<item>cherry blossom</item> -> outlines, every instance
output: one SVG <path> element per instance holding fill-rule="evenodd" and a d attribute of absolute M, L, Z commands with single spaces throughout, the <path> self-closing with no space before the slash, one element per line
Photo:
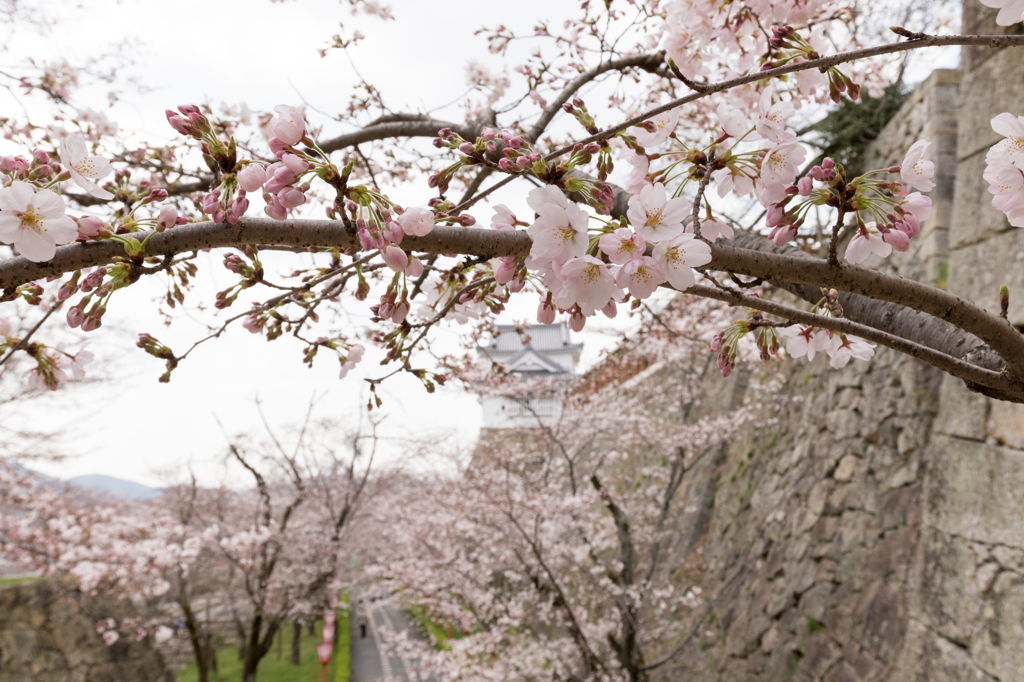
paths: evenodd
<path fill-rule="evenodd" d="M 807 327 L 792 326 L 777 330 L 778 334 L 786 338 L 786 351 L 793 358 L 807 357 L 808 361 L 813 361 L 815 353 L 824 352 L 828 346 L 829 340 L 828 334 L 824 330 Z"/>
<path fill-rule="evenodd" d="M 643 188 L 640 193 L 631 197 L 628 204 L 627 215 L 631 225 L 641 237 L 651 242 L 659 242 L 671 239 L 682 233 L 685 229 L 683 223 L 692 209 L 692 203 L 684 197 L 668 198 L 665 186 L 661 182 Z"/>
<path fill-rule="evenodd" d="M 399 217 L 398 222 L 405 234 L 412 236 L 424 236 L 428 234 L 433 230 L 435 223 L 435 217 L 432 211 L 425 208 L 413 207 L 405 210 L 405 212 Z"/>
<path fill-rule="evenodd" d="M 830 365 L 837 370 L 846 366 L 851 358 L 865 361 L 870 360 L 874 354 L 874 345 L 852 336 L 847 336 L 838 333 L 834 333 L 828 341 L 827 351 L 831 358 Z"/>
<path fill-rule="evenodd" d="M 572 258 L 584 255 L 588 245 L 588 231 L 589 215 L 573 203 L 562 208 L 554 204 L 547 203 L 541 205 L 538 211 L 539 217 L 527 230 L 532 239 L 531 256 L 537 259 L 566 261 Z"/>
<path fill-rule="evenodd" d="M 701 236 L 711 241 L 715 241 L 723 237 L 727 239 L 732 238 L 734 234 L 733 228 L 723 221 L 716 218 L 712 218 L 701 221 L 700 226 Z"/>
<path fill-rule="evenodd" d="M 75 241 L 78 236 L 78 229 L 73 219 L 65 214 L 65 205 L 61 197 L 49 190 L 34 191 L 31 185 L 22 181 L 14 181 L 10 186 L 0 190 L 0 241 L 11 244 L 28 260 L 36 262 L 48 261 L 53 258 L 57 246 Z"/>
<path fill-rule="evenodd" d="M 603 308 L 619 293 L 614 279 L 603 262 L 591 256 L 583 256 L 570 259 L 562 267 L 561 272 L 564 282 L 555 296 L 555 303 L 559 308 L 567 309 L 577 304 L 586 316 L 593 315 L 595 311 Z M 543 310 L 544 303 L 540 305 Z"/>
<path fill-rule="evenodd" d="M 638 144 L 644 147 L 651 147 L 659 145 L 669 138 L 677 126 L 679 118 L 679 109 L 673 109 L 654 116 L 646 122 L 655 130 L 648 130 L 645 126 L 627 128 L 626 133 L 636 137 Z"/>
<path fill-rule="evenodd" d="M 796 110 L 791 102 L 781 101 L 773 104 L 773 98 L 775 93 L 773 84 L 769 86 L 762 92 L 759 103 L 758 118 L 755 126 L 758 133 L 763 137 L 775 143 L 781 143 L 795 137 L 794 133 L 788 133 L 785 129 L 786 123 Z"/>
<path fill-rule="evenodd" d="M 697 239 L 693 234 L 682 234 L 668 241 L 664 241 L 658 244 L 653 251 L 653 257 L 660 267 L 669 283 L 678 290 L 682 291 L 694 285 L 695 279 L 693 268 L 708 264 L 712 259 L 710 246 L 706 243 Z"/>
<path fill-rule="evenodd" d="M 1024 116 L 1015 116 L 1010 113 L 1001 113 L 992 119 L 991 123 L 993 130 L 1006 138 L 989 149 L 986 158 L 989 163 L 1000 161 L 1011 163 L 1020 168 L 1024 169 Z"/>
<path fill-rule="evenodd" d="M 806 156 L 806 149 L 797 141 L 786 141 L 778 144 L 770 149 L 762 162 L 760 178 L 763 186 L 762 199 L 763 204 L 773 203 L 783 200 L 786 195 L 786 188 L 792 185 L 798 171 Z"/>
<path fill-rule="evenodd" d="M 845 254 L 846 259 L 850 264 L 857 265 L 863 262 L 873 253 L 883 258 L 888 256 L 892 250 L 892 246 L 884 241 L 873 221 L 861 227 L 850 241 Z"/>
<path fill-rule="evenodd" d="M 503 204 L 499 204 L 494 207 L 494 213 L 491 222 L 492 229 L 503 230 L 510 230 L 515 229 L 518 221 L 514 213 L 508 207 Z"/>
<path fill-rule="evenodd" d="M 287 105 L 279 105 L 274 108 L 278 115 L 269 121 L 268 128 L 271 135 L 289 146 L 299 144 L 305 135 L 305 125 L 303 113 L 299 108 Z"/>
<path fill-rule="evenodd" d="M 261 189 L 268 178 L 267 169 L 261 164 L 257 163 L 253 163 L 245 166 L 237 175 L 239 187 L 248 192 L 256 192 Z"/>
<path fill-rule="evenodd" d="M 602 235 L 599 241 L 599 248 L 608 255 L 612 263 L 620 265 L 643 255 L 646 245 L 641 237 L 628 228 L 619 228 L 613 232 Z"/>
<path fill-rule="evenodd" d="M 925 140 L 919 140 L 910 147 L 900 166 L 900 176 L 906 184 L 923 192 L 931 191 L 935 186 L 933 179 L 936 165 L 931 161 L 922 158 L 930 142 Z"/>
<path fill-rule="evenodd" d="M 642 256 L 628 262 L 620 268 L 619 272 L 615 279 L 615 284 L 621 288 L 627 288 L 630 294 L 638 299 L 648 298 L 661 284 L 667 281 L 666 275 L 656 259 L 649 256 Z"/>
<path fill-rule="evenodd" d="M 108 159 L 98 156 L 90 156 L 85 142 L 81 135 L 77 133 L 63 137 L 59 146 L 59 154 L 61 161 L 67 169 L 73 181 L 91 195 L 101 199 L 112 199 L 114 195 L 98 186 L 95 180 L 102 178 L 114 170 Z"/>
<path fill-rule="evenodd" d="M 625 191 L 631 194 L 637 194 L 652 183 L 646 178 L 650 168 L 650 161 L 646 155 L 634 153 L 627 157 L 627 161 L 632 167 L 631 174 L 624 187 Z"/>
<path fill-rule="evenodd" d="M 1000 10 L 996 18 L 997 24 L 1001 26 L 1010 26 L 1024 21 L 1024 0 L 979 0 L 983 5 Z"/>
<path fill-rule="evenodd" d="M 717 111 L 717 115 L 723 129 L 727 135 L 737 138 L 741 138 L 748 132 L 750 127 L 749 122 L 741 110 L 731 110 L 727 103 L 724 101 L 718 105 Z"/>
<path fill-rule="evenodd" d="M 1019 227 L 1024 227 L 1024 175 L 1018 167 L 1005 161 L 989 162 L 984 171 L 984 178 L 989 184 L 989 192 L 993 194 L 992 203 L 993 208 L 1005 212 L 1012 226 Z"/>

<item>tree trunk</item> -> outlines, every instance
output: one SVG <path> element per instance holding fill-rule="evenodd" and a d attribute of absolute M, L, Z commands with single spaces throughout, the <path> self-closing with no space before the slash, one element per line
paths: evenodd
<path fill-rule="evenodd" d="M 291 651 L 290 664 L 296 666 L 300 665 L 300 654 L 301 634 L 302 624 L 297 618 L 293 623 L 291 643 Z"/>
<path fill-rule="evenodd" d="M 199 624 L 187 601 L 178 601 L 185 617 L 185 625 L 189 635 L 189 639 L 193 649 L 193 654 L 196 662 L 198 675 L 198 682 L 208 682 L 209 670 L 208 666 L 207 651 L 200 630 Z"/>
<path fill-rule="evenodd" d="M 312 617 L 308 622 L 308 636 L 315 636 L 315 629 L 316 619 Z"/>

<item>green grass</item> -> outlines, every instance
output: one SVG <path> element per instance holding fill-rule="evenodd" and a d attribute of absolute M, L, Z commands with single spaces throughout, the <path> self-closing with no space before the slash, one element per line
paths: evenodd
<path fill-rule="evenodd" d="M 433 638 L 435 648 L 440 651 L 445 651 L 450 650 L 450 646 L 448 642 L 447 628 L 433 621 L 427 614 L 424 608 L 417 605 L 413 605 L 407 610 L 413 621 L 417 623 Z"/>
<path fill-rule="evenodd" d="M 24 576 L 20 577 L 0 578 L 0 588 L 5 587 L 9 587 L 36 581 L 42 579 L 38 576 Z"/>
<path fill-rule="evenodd" d="M 257 673 L 257 682 L 319 682 L 321 678 L 321 667 L 317 658 L 315 646 L 321 641 L 322 620 L 318 620 L 314 629 L 315 634 L 310 636 L 307 629 L 303 628 L 301 641 L 299 666 L 292 666 L 289 662 L 290 656 L 291 630 L 290 624 L 279 631 L 280 643 L 276 640 L 271 649 L 260 663 Z M 349 682 L 350 642 L 349 619 L 347 609 L 339 609 L 336 623 L 337 631 L 337 645 L 327 669 L 327 679 L 336 682 Z M 209 675 L 210 682 L 239 682 L 242 675 L 242 664 L 237 655 L 237 645 L 228 645 L 218 653 L 219 672 Z M 176 673 L 178 682 L 198 682 L 198 671 L 193 661 L 186 668 Z M 280 645 L 281 657 L 277 657 Z"/>

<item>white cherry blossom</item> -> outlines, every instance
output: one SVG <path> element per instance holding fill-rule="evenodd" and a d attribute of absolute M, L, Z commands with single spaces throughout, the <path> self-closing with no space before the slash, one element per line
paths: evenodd
<path fill-rule="evenodd" d="M 922 158 L 931 142 L 924 140 L 919 140 L 910 147 L 900 166 L 900 176 L 907 185 L 923 192 L 931 191 L 935 186 L 933 179 L 936 165 L 931 161 Z"/>
<path fill-rule="evenodd" d="M 564 281 L 554 300 L 556 306 L 564 310 L 575 304 L 579 305 L 585 316 L 593 315 L 595 311 L 603 308 L 613 299 L 619 297 L 619 291 L 609 270 L 603 262 L 591 256 L 580 256 L 567 261 L 560 271 Z"/>
<path fill-rule="evenodd" d="M 794 134 L 785 130 L 786 122 L 796 112 L 792 102 L 781 101 L 773 104 L 774 86 L 770 84 L 762 93 L 759 105 L 759 116 L 755 125 L 757 132 L 766 139 L 779 143 L 793 138 Z"/>
<path fill-rule="evenodd" d="M 761 202 L 766 205 L 780 201 L 786 196 L 786 188 L 793 184 L 799 168 L 806 156 L 806 151 L 802 145 L 795 141 L 786 141 L 775 146 L 770 149 L 762 162 L 761 169 L 761 181 L 763 186 Z"/>
<path fill-rule="evenodd" d="M 694 267 L 700 267 L 709 263 L 712 259 L 710 247 L 707 243 L 696 239 L 693 234 L 682 234 L 669 241 L 662 242 L 656 246 L 653 252 L 653 257 L 661 267 L 669 283 L 678 290 L 685 290 L 695 284 Z"/>
<path fill-rule="evenodd" d="M 113 169 L 109 160 L 100 156 L 90 156 L 85 141 L 81 135 L 76 133 L 64 137 L 61 141 L 59 147 L 60 160 L 70 173 L 73 181 L 92 196 L 102 199 L 112 199 L 114 195 L 100 187 L 95 181 L 108 175 Z"/>
<path fill-rule="evenodd" d="M 15 180 L 9 187 L 0 190 L 0 241 L 13 245 L 23 257 L 34 262 L 43 262 L 53 258 L 57 246 L 76 241 L 78 234 L 77 226 L 72 218 L 64 214 L 66 206 L 60 196 L 49 190 L 34 191 L 30 184 Z"/>
<path fill-rule="evenodd" d="M 883 258 L 888 256 L 892 250 L 892 246 L 884 241 L 880 233 L 875 228 L 875 223 L 866 223 L 865 229 L 860 229 L 850 241 L 845 254 L 846 259 L 850 264 L 857 265 L 865 261 L 873 253 Z"/>
<path fill-rule="evenodd" d="M 1000 10 L 996 18 L 996 23 L 1001 26 L 1009 26 L 1024 21 L 1024 0 L 979 0 L 983 5 Z"/>
<path fill-rule="evenodd" d="M 631 127 L 626 129 L 626 133 L 636 137 L 638 143 L 644 147 L 650 147 L 658 145 L 668 139 L 675 129 L 679 118 L 679 109 L 674 109 L 654 116 L 649 119 L 654 125 L 657 131 L 651 132 L 641 127 Z"/>
<path fill-rule="evenodd" d="M 631 295 L 638 299 L 648 298 L 658 287 L 667 280 L 666 275 L 656 259 L 648 256 L 641 257 L 631 260 L 621 267 L 615 279 L 615 283 L 618 287 L 627 289 Z"/>
<path fill-rule="evenodd" d="M 540 206 L 538 219 L 526 230 L 533 241 L 530 254 L 534 259 L 567 261 L 572 258 L 583 255 L 587 251 L 589 215 L 573 203 L 563 208 L 548 203 Z"/>
<path fill-rule="evenodd" d="M 1001 113 L 991 120 L 993 130 L 1006 138 L 990 148 L 986 156 L 987 162 L 1004 161 L 1013 164 L 1019 168 L 1024 169 L 1024 116 L 1015 116 L 1010 113 Z"/>
<path fill-rule="evenodd" d="M 684 231 L 684 221 L 692 208 L 690 201 L 684 197 L 668 198 L 665 187 L 661 182 L 646 187 L 638 194 L 631 197 L 628 203 L 627 216 L 630 223 L 639 235 L 650 242 L 658 242 L 671 239 Z"/>

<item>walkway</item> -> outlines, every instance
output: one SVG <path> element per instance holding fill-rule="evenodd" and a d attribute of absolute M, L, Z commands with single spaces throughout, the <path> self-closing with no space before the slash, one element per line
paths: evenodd
<path fill-rule="evenodd" d="M 357 601 L 351 612 L 351 647 L 350 682 L 429 682 L 432 678 L 420 676 L 416 669 L 415 660 L 408 660 L 405 656 L 381 655 L 384 645 L 381 629 L 385 629 L 391 632 L 401 632 L 410 629 L 410 620 L 404 612 L 392 606 L 387 606 L 366 597 L 361 601 Z M 370 624 L 366 638 L 360 637 L 359 616 L 359 608 L 367 608 Z M 419 633 L 412 629 L 409 636 L 419 638 Z"/>

